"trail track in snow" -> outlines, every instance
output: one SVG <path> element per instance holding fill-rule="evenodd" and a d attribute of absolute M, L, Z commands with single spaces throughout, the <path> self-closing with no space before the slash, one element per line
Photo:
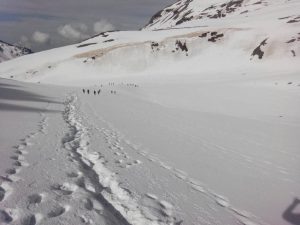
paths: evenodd
<path fill-rule="evenodd" d="M 103 139 L 106 144 L 102 153 L 103 161 L 104 166 L 111 164 L 116 165 L 111 168 L 130 169 L 135 170 L 139 177 L 150 185 L 160 186 L 160 181 L 165 181 L 170 192 L 174 185 L 184 185 L 192 192 L 196 192 L 197 193 L 214 207 L 221 207 L 227 213 L 232 216 L 240 223 L 248 225 L 249 224 L 267 224 L 249 212 L 237 208 L 231 204 L 228 198 L 217 193 L 202 182 L 193 178 L 187 173 L 159 159 L 159 157 L 148 152 L 138 145 L 135 144 L 117 129 L 108 121 L 103 118 L 93 107 L 85 103 L 84 103 L 92 117 L 83 116 L 85 120 L 88 124 L 89 130 L 95 130 L 95 133 Z M 148 210 L 154 215 L 161 217 L 170 216 L 162 224 L 186 224 L 184 220 L 176 218 L 174 210 L 177 210 L 177 216 L 182 209 L 179 207 L 160 199 L 161 198 L 151 193 L 136 193 L 137 190 L 128 190 L 129 193 L 135 193 L 141 198 L 139 207 L 143 210 Z M 155 170 L 155 177 L 159 177 L 159 179 L 151 181 L 151 177 L 145 178 L 144 175 L 153 173 Z M 106 151 L 110 152 L 110 156 L 105 158 L 104 153 Z M 164 201 L 168 205 L 167 209 L 163 209 Z M 160 215 L 157 215 L 157 212 L 164 212 Z M 115 174 L 121 173 L 119 169 Z M 149 171 L 144 173 L 139 171 Z M 100 123 L 102 126 L 96 126 Z M 197 213 L 201 214 L 202 212 L 198 211 Z M 212 143 L 208 143 L 208 145 L 212 145 Z M 152 201 L 150 203 L 146 201 Z M 217 225 L 217 219 L 215 222 Z"/>
<path fill-rule="evenodd" d="M 11 156 L 14 165 L 6 170 L 6 174 L 1 175 L 0 196 L 1 223 L 28 225 L 41 224 L 52 224 L 59 221 L 63 224 L 77 223 L 92 224 L 168 224 L 180 225 L 189 224 L 187 218 L 191 215 L 200 215 L 194 221 L 211 224 L 228 224 L 221 219 L 224 215 L 226 221 L 234 221 L 233 224 L 267 224 L 251 213 L 234 206 L 229 198 L 214 191 L 206 184 L 200 180 L 195 179 L 185 171 L 180 170 L 176 165 L 167 163 L 158 156 L 149 152 L 126 136 L 109 121 L 103 118 L 100 112 L 88 102 L 83 101 L 79 93 L 67 95 L 63 108 L 63 113 L 55 115 L 45 113 L 41 113 L 37 131 L 31 132 L 15 146 L 15 154 Z M 59 175 L 52 171 L 47 171 L 45 180 L 37 178 L 34 182 L 27 180 L 23 173 L 27 170 L 40 170 L 46 161 L 53 161 L 52 166 L 58 167 Z M 11 200 L 15 201 L 15 187 L 23 184 L 25 188 L 23 199 L 13 207 L 7 203 Z M 149 189 L 140 190 L 125 182 L 129 174 L 134 182 L 144 182 Z M 36 151 L 41 147 L 45 150 L 42 157 L 36 163 L 27 155 L 42 154 Z M 188 200 L 195 196 L 200 204 L 192 205 L 187 201 L 182 207 L 181 203 Z M 204 140 L 205 145 L 217 148 L 225 152 L 229 151 Z M 192 207 L 187 211 L 183 206 Z M 54 106 L 48 104 L 47 108 Z"/>
<path fill-rule="evenodd" d="M 31 153 L 30 148 L 35 145 L 35 141 L 41 136 L 47 134 L 48 120 L 49 119 L 44 113 L 40 113 L 41 120 L 38 124 L 38 130 L 30 133 L 20 140 L 20 143 L 13 147 L 15 148 L 14 154 L 12 154 L 10 158 L 13 160 L 12 167 L 7 169 L 5 174 L 0 177 L 2 181 L 0 187 L 0 202 L 9 201 L 9 197 L 14 194 L 15 189 L 18 185 L 20 180 L 21 182 L 24 178 L 22 176 L 18 176 L 21 172 L 31 165 L 26 159 L 27 155 Z M 20 209 L 5 208 L 0 210 L 0 220 L 1 224 L 15 222 L 19 219 L 19 215 Z M 30 214 L 21 220 L 21 225 L 34 225 L 38 223 L 41 218 L 41 214 Z M 43 194 L 36 193 L 27 197 L 28 201 L 27 207 L 29 210 L 32 204 L 39 204 L 43 199 Z"/>
<path fill-rule="evenodd" d="M 70 156 L 80 164 L 86 170 L 82 172 L 84 177 L 88 177 L 95 188 L 87 188 L 97 196 L 99 201 L 113 214 L 120 220 L 122 224 L 154 224 L 178 224 L 172 216 L 172 205 L 164 201 L 157 202 L 157 206 L 165 218 L 161 218 L 151 214 L 151 212 L 146 207 L 142 209 L 132 195 L 130 190 L 127 190 L 120 187 L 115 173 L 108 170 L 104 165 L 107 161 L 99 151 L 89 151 L 89 139 L 88 128 L 83 125 L 82 120 L 77 113 L 76 103 L 77 97 L 75 96 L 70 96 L 67 102 L 64 117 L 70 128 L 70 133 L 68 134 L 64 145 L 67 150 L 71 151 Z M 110 143 L 110 149 L 120 150 L 119 155 L 123 155 L 125 158 L 129 158 L 124 151 L 123 153 L 116 133 L 109 133 L 109 130 L 102 129 L 103 133 L 106 134 L 106 141 Z M 135 164 L 139 164 L 142 162 L 136 160 L 132 163 L 128 163 L 125 167 L 129 167 Z M 156 196 L 153 200 L 157 200 Z M 123 161 L 119 161 L 120 164 Z"/>

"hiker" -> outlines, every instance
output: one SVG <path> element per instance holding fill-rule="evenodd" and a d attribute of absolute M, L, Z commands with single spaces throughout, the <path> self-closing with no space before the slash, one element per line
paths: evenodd
<path fill-rule="evenodd" d="M 94 89 L 94 95 L 96 95 L 96 91 Z"/>
<path fill-rule="evenodd" d="M 83 89 L 83 93 L 85 94 L 85 89 Z"/>
<path fill-rule="evenodd" d="M 100 94 L 101 90 L 100 88 L 98 91 L 98 96 Z"/>
<path fill-rule="evenodd" d="M 282 215 L 283 218 L 288 222 L 294 225 L 299 225 L 300 223 L 300 214 L 295 212 L 295 210 L 300 204 L 300 199 L 296 198 L 293 201 L 284 212 Z"/>
<path fill-rule="evenodd" d="M 87 94 L 89 94 L 89 89 L 87 89 Z"/>

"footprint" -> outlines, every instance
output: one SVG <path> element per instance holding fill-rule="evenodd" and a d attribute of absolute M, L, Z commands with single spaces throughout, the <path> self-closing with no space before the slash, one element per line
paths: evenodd
<path fill-rule="evenodd" d="M 54 190 L 60 194 L 65 195 L 70 195 L 79 188 L 78 187 L 78 186 L 74 184 L 69 183 L 65 183 L 61 185 L 59 184 L 53 185 L 52 188 Z"/>
<path fill-rule="evenodd" d="M 230 206 L 229 200 L 222 196 L 218 195 L 214 196 L 217 198 L 215 199 L 216 203 L 222 207 L 227 208 Z"/>
<path fill-rule="evenodd" d="M 0 202 L 3 201 L 3 200 L 5 196 L 6 191 L 0 186 Z"/>
<path fill-rule="evenodd" d="M 14 160 L 25 160 L 25 158 L 21 155 L 16 155 L 9 157 Z"/>
<path fill-rule="evenodd" d="M 107 147 L 110 149 L 114 151 L 119 150 L 117 148 L 111 145 L 112 146 Z"/>
<path fill-rule="evenodd" d="M 20 150 L 26 149 L 24 148 L 27 147 L 23 144 L 19 144 L 21 145 L 18 145 L 17 149 Z"/>
<path fill-rule="evenodd" d="M 28 152 L 24 150 L 18 150 L 14 152 L 19 155 L 24 155 L 28 154 Z"/>
<path fill-rule="evenodd" d="M 21 224 L 22 225 L 34 225 L 38 224 L 41 220 L 42 219 L 42 215 L 41 214 L 37 214 L 35 215 L 30 215 L 23 220 Z"/>
<path fill-rule="evenodd" d="M 31 133 L 30 134 L 31 137 L 34 137 L 39 133 L 33 132 Z"/>
<path fill-rule="evenodd" d="M 18 155 L 16 156 L 11 156 L 10 158 L 14 160 L 18 160 L 19 159 Z"/>
<path fill-rule="evenodd" d="M 7 174 L 12 175 L 16 174 L 21 170 L 14 168 L 10 168 L 12 169 L 7 169 L 6 172 Z"/>
<path fill-rule="evenodd" d="M 173 205 L 166 201 L 163 200 L 159 202 L 160 206 L 164 209 L 162 210 L 165 215 L 170 216 L 172 215 Z"/>
<path fill-rule="evenodd" d="M 51 218 L 60 216 L 65 213 L 65 212 L 69 210 L 70 206 L 64 206 L 66 207 L 59 206 L 55 208 L 50 212 L 48 213 L 48 217 Z"/>
<path fill-rule="evenodd" d="M 4 176 L 0 176 L 1 179 L 5 181 L 12 182 L 16 182 L 20 180 L 20 178 L 14 175 L 6 175 Z"/>
<path fill-rule="evenodd" d="M 34 144 L 32 142 L 26 141 L 24 144 L 24 145 L 29 146 L 33 146 Z"/>
<path fill-rule="evenodd" d="M 117 146 L 117 149 L 121 151 L 125 149 L 121 146 Z"/>
<path fill-rule="evenodd" d="M 6 183 L 2 183 L 0 187 L 0 202 L 2 202 L 5 198 L 6 196 L 10 194 L 11 190 L 11 187 Z"/>
<path fill-rule="evenodd" d="M 131 163 L 128 163 L 123 167 L 127 168 L 131 168 L 129 167 L 133 166 L 133 163 L 129 162 Z"/>
<path fill-rule="evenodd" d="M 137 165 L 143 163 L 139 160 L 136 160 L 133 162 Z"/>
<path fill-rule="evenodd" d="M 93 224 L 94 223 L 92 219 L 88 219 L 86 216 L 82 215 L 81 217 L 80 215 L 81 222 L 85 224 Z"/>
<path fill-rule="evenodd" d="M 153 218 L 153 220 L 161 221 L 164 224 L 176 224 L 173 215 L 173 205 L 166 201 L 162 200 L 160 201 L 157 196 L 147 193 L 141 200 L 141 207 L 144 214 Z"/>
<path fill-rule="evenodd" d="M 175 176 L 180 179 L 182 180 L 186 180 L 187 178 L 187 174 L 183 171 L 176 169 L 175 170 Z"/>
<path fill-rule="evenodd" d="M 115 160 L 115 163 L 120 164 L 124 163 L 123 162 L 123 160 L 121 159 L 117 160 Z"/>
<path fill-rule="evenodd" d="M 254 216 L 249 212 L 244 210 L 239 210 L 232 207 L 230 209 L 237 215 L 240 217 L 240 216 L 244 218 L 250 218 Z"/>
<path fill-rule="evenodd" d="M 15 161 L 14 165 L 20 167 L 27 167 L 30 165 L 25 161 L 18 160 L 16 161 Z"/>
<path fill-rule="evenodd" d="M 11 212 L 8 210 L 0 210 L 0 220 L 1 224 L 4 223 L 9 223 L 13 221 L 13 219 L 12 212 Z"/>
<path fill-rule="evenodd" d="M 84 177 L 80 177 L 76 182 L 77 185 L 82 188 L 85 189 L 90 192 L 95 193 L 96 191 L 96 190 L 92 183 L 88 180 L 84 179 Z"/>
<path fill-rule="evenodd" d="M 91 211 L 92 210 L 93 210 L 99 214 L 103 214 L 102 213 L 104 209 L 102 205 L 97 200 L 93 199 L 86 199 L 85 206 L 86 209 Z"/>
<path fill-rule="evenodd" d="M 93 201 L 92 203 L 91 199 L 86 199 L 86 201 L 84 205 L 86 209 L 90 211 L 93 210 Z"/>
<path fill-rule="evenodd" d="M 92 161 L 99 160 L 104 158 L 102 154 L 99 152 L 92 152 L 88 154 L 88 158 Z"/>
<path fill-rule="evenodd" d="M 201 186 L 195 185 L 196 184 L 191 184 L 192 189 L 193 189 L 202 193 L 206 193 L 205 189 Z"/>
<path fill-rule="evenodd" d="M 148 154 L 148 152 L 146 151 L 141 151 L 143 150 L 139 151 L 138 150 L 138 154 L 139 154 L 143 156 L 147 156 Z"/>
<path fill-rule="evenodd" d="M 160 162 L 160 166 L 165 169 L 168 170 L 172 170 L 172 167 L 167 165 L 168 164 L 166 164 L 162 162 Z"/>
<path fill-rule="evenodd" d="M 42 199 L 43 199 L 43 195 L 41 194 L 32 194 L 34 195 L 30 195 L 28 198 L 29 204 L 37 204 L 41 203 Z"/>
<path fill-rule="evenodd" d="M 158 199 L 158 197 L 150 193 L 147 193 L 146 196 L 151 199 L 156 200 Z"/>
<path fill-rule="evenodd" d="M 75 172 L 71 172 L 66 175 L 71 178 L 76 178 L 82 175 L 83 174 L 79 171 Z"/>
<path fill-rule="evenodd" d="M 17 161 L 13 164 L 16 166 L 21 167 L 22 165 L 20 161 Z"/>
<path fill-rule="evenodd" d="M 156 162 L 157 161 L 156 158 L 149 156 L 148 155 L 148 159 L 147 157 L 148 161 L 152 162 Z"/>

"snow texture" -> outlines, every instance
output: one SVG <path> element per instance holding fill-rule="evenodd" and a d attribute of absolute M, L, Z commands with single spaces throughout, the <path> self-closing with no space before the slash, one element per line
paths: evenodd
<path fill-rule="evenodd" d="M 191 0 L 178 2 L 158 13 L 142 31 L 127 31 L 105 32 L 77 44 L 27 55 L 0 64 L 0 180 L 0 224 L 36 225 L 68 224 L 181 225 L 201 224 L 216 225 L 286 225 L 298 222 L 300 187 L 300 169 L 299 138 L 300 128 L 299 5 L 299 1 L 201 1 Z"/>

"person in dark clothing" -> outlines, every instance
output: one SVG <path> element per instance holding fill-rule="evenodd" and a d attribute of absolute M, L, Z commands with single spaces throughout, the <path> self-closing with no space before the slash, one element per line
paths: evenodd
<path fill-rule="evenodd" d="M 98 91 L 98 96 L 100 94 L 101 90 L 100 88 Z"/>
<path fill-rule="evenodd" d="M 85 89 L 83 89 L 83 93 L 85 94 Z"/>
<path fill-rule="evenodd" d="M 96 95 L 96 91 L 94 89 L 94 95 Z"/>
<path fill-rule="evenodd" d="M 294 225 L 300 225 L 300 213 L 295 213 L 294 210 L 299 204 L 300 206 L 300 200 L 297 198 L 294 199 L 294 200 L 284 212 L 282 215 L 283 218 L 290 223 Z"/>
<path fill-rule="evenodd" d="M 89 94 L 89 88 L 87 91 L 87 94 Z"/>

